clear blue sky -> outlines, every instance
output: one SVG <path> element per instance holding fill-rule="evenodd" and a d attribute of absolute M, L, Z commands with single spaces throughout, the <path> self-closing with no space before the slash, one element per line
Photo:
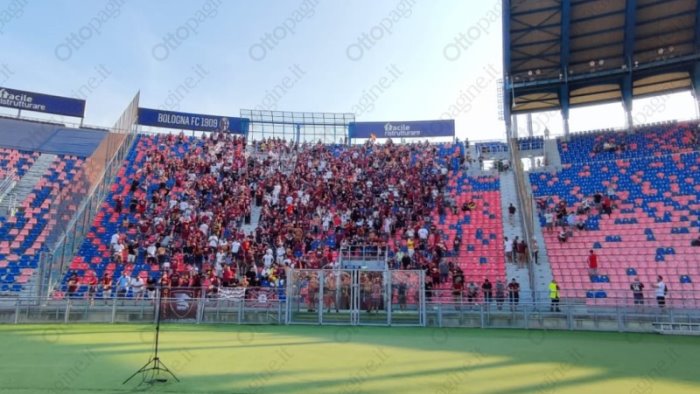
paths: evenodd
<path fill-rule="evenodd" d="M 0 13 L 0 86 L 87 98 L 86 124 L 111 126 L 136 92 L 141 90 L 141 106 L 235 116 L 242 107 L 315 112 L 355 112 L 361 121 L 456 118 L 458 136 L 477 140 L 503 138 L 505 125 L 498 119 L 497 80 L 502 74 L 500 0 L 373 0 L 325 0 L 249 1 L 227 0 L 186 1 L 1 0 Z M 696 116 L 689 93 L 654 101 L 644 100 L 635 104 L 636 119 L 647 122 Z M 572 131 L 623 125 L 621 105 L 609 105 L 601 108 L 573 110 L 571 118 Z M 541 133 L 545 125 L 555 134 L 562 129 L 558 114 L 537 114 L 535 131 Z M 455 45 L 455 39 L 461 32 L 470 37 L 468 44 Z"/>

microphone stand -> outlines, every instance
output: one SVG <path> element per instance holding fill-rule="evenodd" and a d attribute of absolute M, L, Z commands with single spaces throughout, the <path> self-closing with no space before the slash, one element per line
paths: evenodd
<path fill-rule="evenodd" d="M 138 375 L 143 375 L 143 380 L 141 384 L 146 383 L 150 384 L 161 383 L 166 383 L 168 379 L 165 377 L 160 377 L 161 373 L 165 375 L 170 375 L 176 382 L 180 382 L 176 375 L 162 362 L 159 356 L 159 338 L 161 318 L 162 296 L 160 281 L 158 281 L 156 292 L 156 302 L 154 306 L 155 316 L 156 314 L 155 336 L 154 353 L 149 359 L 147 363 L 129 377 L 122 383 L 124 384 L 128 383 L 131 379 Z"/>

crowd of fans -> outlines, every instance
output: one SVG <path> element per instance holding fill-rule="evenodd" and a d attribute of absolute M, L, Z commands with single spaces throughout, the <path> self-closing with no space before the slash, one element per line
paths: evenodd
<path fill-rule="evenodd" d="M 118 231 L 111 236 L 110 249 L 113 262 L 123 266 L 121 278 L 111 278 L 107 272 L 102 279 L 85 277 L 91 294 L 94 287 L 101 286 L 103 291 L 115 290 L 118 296 L 131 290 L 136 294 L 141 286 L 140 281 L 152 282 L 157 278 L 163 287 L 213 287 L 235 281 L 236 275 L 224 274 L 245 258 L 243 246 L 244 239 L 239 227 L 250 218 L 251 195 L 246 174 L 245 143 L 244 138 L 223 134 L 212 134 L 201 139 L 190 139 L 181 134 L 161 137 L 158 144 L 145 150 L 145 165 L 137 170 L 128 189 L 114 197 L 114 210 L 122 219 Z M 131 275 L 134 264 L 143 262 L 155 268 L 151 270 L 162 274 L 155 277 L 139 278 Z M 174 154 L 182 147 L 183 154 Z M 72 291 L 69 279 L 68 292 Z"/>
<path fill-rule="evenodd" d="M 145 150 L 145 165 L 137 171 L 129 187 L 114 197 L 114 210 L 122 219 L 119 229 L 110 239 L 111 261 L 121 266 L 121 276 L 113 278 L 108 272 L 101 279 L 87 274 L 84 278 L 70 277 L 67 283 L 68 296 L 75 296 L 81 284 L 87 286 L 90 299 L 98 292 L 120 296 L 129 294 L 136 298 L 147 297 L 159 284 L 162 288 L 189 287 L 213 296 L 222 287 L 285 286 L 285 268 L 330 268 L 335 266 L 339 251 L 360 250 L 389 258 L 389 268 L 426 270 L 426 289 L 432 292 L 439 289 L 476 299 L 473 283 L 465 284 L 462 268 L 447 255 L 460 249 L 461 239 L 448 246 L 431 219 L 449 210 L 454 213 L 476 209 L 476 204 L 471 201 L 458 206 L 447 190 L 451 157 L 439 158 L 437 146 L 428 143 L 408 144 L 368 144 L 355 146 L 291 143 L 275 138 L 251 143 L 247 156 L 244 138 L 214 133 L 199 139 L 171 135 L 157 139 L 159 143 Z M 251 218 L 253 205 L 260 214 L 258 225 L 247 234 L 241 227 L 259 218 Z M 144 262 L 152 268 L 149 273 L 134 274 L 134 266 Z M 497 300 L 506 286 L 498 281 L 496 286 Z M 306 286 L 312 286 L 313 278 L 306 278 Z"/>

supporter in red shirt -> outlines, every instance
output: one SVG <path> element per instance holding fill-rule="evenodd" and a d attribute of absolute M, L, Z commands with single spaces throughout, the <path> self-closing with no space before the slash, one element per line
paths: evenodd
<path fill-rule="evenodd" d="M 598 257 L 593 250 L 590 250 L 590 253 L 587 260 L 588 260 L 589 275 L 593 276 L 598 274 Z"/>

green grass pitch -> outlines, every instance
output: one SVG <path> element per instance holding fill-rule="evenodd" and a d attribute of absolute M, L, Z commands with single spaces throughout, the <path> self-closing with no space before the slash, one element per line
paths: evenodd
<path fill-rule="evenodd" d="M 181 384 L 172 380 L 152 387 L 139 386 L 140 378 L 122 386 L 122 381 L 146 362 L 152 350 L 153 325 L 0 325 L 0 393 L 109 393 L 134 392 L 201 393 L 465 393 L 700 393 L 700 338 L 642 334 L 501 330 L 366 327 L 176 325 L 164 323 L 161 333 L 161 360 L 181 378 Z"/>

